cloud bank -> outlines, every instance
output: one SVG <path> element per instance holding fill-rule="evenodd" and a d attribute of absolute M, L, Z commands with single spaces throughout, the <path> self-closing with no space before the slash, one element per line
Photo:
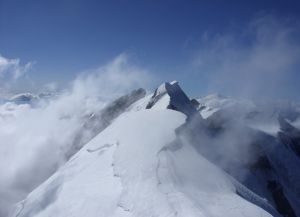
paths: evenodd
<path fill-rule="evenodd" d="M 201 38 L 201 44 L 193 63 L 200 77 L 207 78 L 207 87 L 208 91 L 216 91 L 236 96 L 255 98 L 259 97 L 264 98 L 274 97 L 279 98 L 294 97 L 296 82 L 291 80 L 296 79 L 300 82 L 299 70 L 300 68 L 300 22 L 291 18 L 282 18 L 275 15 L 270 15 L 260 14 L 253 19 L 243 27 L 235 27 L 226 32 L 215 34 L 211 34 L 207 32 Z"/>
<path fill-rule="evenodd" d="M 137 87 L 146 86 L 149 84 L 150 77 L 148 72 L 132 63 L 127 54 L 122 54 L 110 62 L 100 68 L 84 72 L 73 81 L 70 86 L 57 96 L 49 101 L 42 101 L 34 106 L 27 104 L 18 105 L 10 102 L 4 104 L 0 106 L 0 137 L 1 141 L 0 152 L 0 156 L 2 163 L 0 166 L 0 216 L 5 216 L 13 204 L 22 199 L 32 190 L 51 175 L 55 170 L 67 160 L 67 154 L 77 137 L 79 131 L 85 135 L 89 134 L 88 130 L 84 131 L 83 126 L 85 118 L 94 112 L 100 111 L 108 102 L 128 92 Z"/>

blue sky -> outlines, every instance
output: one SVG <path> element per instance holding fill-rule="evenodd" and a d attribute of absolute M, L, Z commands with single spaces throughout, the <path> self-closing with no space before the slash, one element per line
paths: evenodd
<path fill-rule="evenodd" d="M 75 78 L 79 72 L 98 67 L 122 53 L 128 53 L 136 64 L 150 71 L 157 78 L 157 82 L 178 79 L 191 95 L 199 95 L 211 92 L 223 92 L 229 95 L 234 95 L 238 92 L 243 92 L 252 97 L 262 90 L 266 90 L 266 96 L 276 95 L 280 98 L 300 98 L 296 92 L 300 90 L 299 85 L 300 79 L 298 51 L 300 47 L 299 34 L 299 22 L 300 2 L 296 0 L 274 1 L 263 1 L 259 0 L 249 1 L 188 1 L 166 0 L 162 1 L 124 0 L 113 0 L 107 1 L 90 0 L 0 0 L 0 54 L 7 59 L 20 59 L 19 65 L 25 67 L 27 63 L 32 63 L 32 67 L 26 71 L 27 77 L 23 78 L 23 82 L 19 82 L 14 86 L 14 90 L 24 90 L 37 87 L 50 82 L 55 82 L 62 85 Z M 247 89 L 240 91 L 239 83 L 248 81 Z M 270 82 L 261 82 L 271 76 L 276 78 Z M 234 81 L 225 81 L 229 77 L 239 78 Z M 262 66 L 261 59 L 265 59 L 267 67 Z M 225 55 L 225 60 L 219 57 L 219 53 Z M 245 72 L 236 72 L 247 68 Z M 247 81 L 242 77 L 250 77 Z M 277 64 L 274 68 L 273 59 Z M 266 50 L 272 50 L 269 54 Z"/>

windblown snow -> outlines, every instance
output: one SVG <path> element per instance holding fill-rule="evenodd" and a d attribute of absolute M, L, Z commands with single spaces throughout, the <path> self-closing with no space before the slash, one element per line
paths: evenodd
<path fill-rule="evenodd" d="M 235 189 L 224 173 L 199 155 L 191 146 L 187 145 L 175 151 L 168 147 L 175 139 L 175 129 L 185 122 L 185 116 L 177 111 L 165 110 L 158 111 L 147 110 L 134 113 L 127 113 L 118 118 L 114 123 L 85 146 L 63 167 L 41 186 L 29 195 L 27 199 L 20 204 L 16 216 L 104 216 L 224 216 L 224 212 L 231 216 L 243 216 L 243 212 L 253 216 L 271 216 L 267 212 L 243 199 L 235 193 Z"/>
<path fill-rule="evenodd" d="M 84 216 L 97 217 L 198 217 L 254 217 L 281 216 L 296 217 L 299 213 L 300 177 L 298 171 L 300 151 L 299 147 L 300 133 L 293 123 L 299 120 L 289 121 L 286 116 L 279 121 L 264 110 L 248 101 L 235 101 L 229 98 L 213 95 L 195 100 L 190 100 L 176 82 L 162 84 L 153 94 L 147 95 L 140 90 L 134 93 L 137 97 L 129 103 L 128 98 L 121 98 L 106 109 L 101 114 L 113 114 L 105 126 L 94 125 L 100 119 L 90 118 L 93 123 L 90 127 L 97 126 L 96 135 L 88 142 L 51 176 L 24 199 L 18 203 L 10 216 L 15 217 L 80 217 Z M 272 127 L 276 121 L 276 131 L 269 133 L 259 128 L 263 121 L 261 117 Z M 232 150 L 237 149 L 229 153 L 225 153 L 225 149 Z M 115 109 L 123 104 L 122 110 Z M 247 158 L 243 157 L 244 153 L 249 153 Z M 238 150 L 243 147 L 244 152 Z"/>

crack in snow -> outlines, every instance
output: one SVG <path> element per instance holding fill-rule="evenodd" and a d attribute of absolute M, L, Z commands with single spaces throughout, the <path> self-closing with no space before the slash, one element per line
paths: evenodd
<path fill-rule="evenodd" d="M 94 149 L 87 149 L 87 152 L 91 153 L 94 152 L 104 149 L 108 149 L 110 147 L 114 145 L 112 144 L 104 144 L 104 145 Z"/>
<path fill-rule="evenodd" d="M 124 207 L 122 204 L 118 203 L 118 207 L 120 207 L 123 211 L 128 212 L 130 212 L 130 209 Z"/>
<path fill-rule="evenodd" d="M 112 158 L 112 164 L 111 164 L 113 171 L 113 176 L 119 179 L 121 184 L 122 189 L 121 194 L 118 201 L 117 206 L 121 208 L 124 212 L 130 212 L 130 209 L 125 207 L 125 206 L 121 204 L 121 199 L 123 194 L 124 188 L 124 186 L 122 184 L 122 178 L 120 174 L 118 174 L 117 170 L 116 172 L 115 164 L 116 166 L 115 161 L 115 157 L 117 156 L 115 156 L 119 146 L 120 145 L 118 141 L 116 143 L 116 149 L 114 151 Z"/>

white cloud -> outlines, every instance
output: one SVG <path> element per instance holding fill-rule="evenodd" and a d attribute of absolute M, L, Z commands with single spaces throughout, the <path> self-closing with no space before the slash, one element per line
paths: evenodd
<path fill-rule="evenodd" d="M 120 95 L 122 93 L 130 91 L 134 87 L 144 87 L 148 86 L 152 79 L 150 75 L 146 70 L 139 67 L 132 63 L 130 57 L 125 53 L 118 56 L 112 61 L 105 65 L 96 69 L 86 71 L 81 74 L 73 83 L 73 93 L 84 98 L 87 96 L 95 96 L 99 97 L 105 101 L 110 100 L 115 97 Z"/>
<path fill-rule="evenodd" d="M 107 64 L 97 69 L 84 72 L 73 81 L 68 89 L 64 90 L 59 96 L 47 103 L 45 102 L 33 108 L 27 105 L 17 105 L 9 103 L 0 106 L 0 155 L 1 161 L 6 163 L 0 164 L 0 216 L 8 210 L 14 202 L 22 199 L 33 189 L 53 173 L 57 167 L 63 164 L 66 160 L 66 153 L 78 138 L 79 131 L 84 135 L 89 135 L 91 129 L 87 129 L 83 128 L 85 118 L 92 113 L 100 110 L 110 101 L 128 92 L 137 87 L 143 87 L 149 80 L 149 73 L 145 70 L 132 63 L 128 55 L 122 54 Z"/>
<path fill-rule="evenodd" d="M 34 62 L 29 62 L 25 64 L 21 64 L 20 59 L 16 58 L 17 59 L 10 59 L 5 57 L 0 54 L 0 98 L 6 98 L 10 97 L 10 93 L 12 89 L 17 88 L 24 83 L 31 82 L 31 80 L 28 73 L 32 68 L 34 64 Z"/>
<path fill-rule="evenodd" d="M 54 92 L 58 90 L 58 84 L 55 82 L 52 82 L 45 84 L 42 89 L 46 91 Z"/>
<path fill-rule="evenodd" d="M 2 78 L 7 76 L 13 79 L 17 79 L 24 75 L 32 66 L 34 64 L 31 62 L 29 62 L 24 65 L 21 65 L 20 63 L 20 59 L 10 59 L 6 58 L 0 54 L 0 77 Z"/>
<path fill-rule="evenodd" d="M 287 80 L 299 72 L 300 60 L 300 27 L 299 22 L 291 19 L 282 18 L 272 15 L 261 15 L 256 17 L 246 25 L 237 29 L 223 33 L 213 34 L 205 33 L 201 40 L 201 44 L 193 63 L 199 74 L 198 75 L 208 78 L 208 90 L 223 92 L 233 95 L 252 97 L 270 97 L 278 95 L 285 96 L 284 92 L 292 91 L 287 86 Z"/>

